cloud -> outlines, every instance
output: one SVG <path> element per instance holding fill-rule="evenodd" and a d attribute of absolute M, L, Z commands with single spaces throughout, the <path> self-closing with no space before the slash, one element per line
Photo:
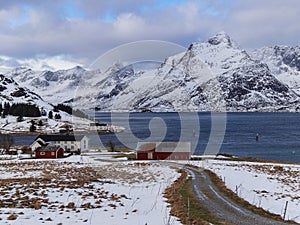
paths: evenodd
<path fill-rule="evenodd" d="M 166 0 L 128 0 L 124 1 L 116 0 L 112 0 L 108 1 L 104 0 L 74 0 L 75 4 L 89 17 L 101 17 L 104 15 L 108 14 L 115 15 L 119 15 L 123 13 L 133 13 L 138 11 L 148 6 L 154 5 L 160 2 L 164 2 Z"/>
<path fill-rule="evenodd" d="M 124 13 L 117 17 L 116 21 L 113 23 L 113 27 L 115 30 L 117 34 L 118 35 L 123 37 L 121 38 L 126 38 L 131 37 L 133 33 L 137 33 L 144 29 L 147 25 L 143 18 L 137 16 L 132 13 Z"/>
<path fill-rule="evenodd" d="M 162 39 L 164 40 L 180 38 L 188 28 L 185 28 L 188 23 L 176 21 L 178 15 L 186 17 L 187 12 L 180 12 L 180 8 L 160 10 L 156 13 L 152 12 L 145 15 L 141 15 L 137 13 L 120 13 L 112 23 L 104 22 L 100 20 L 94 20 L 81 18 L 77 19 L 64 19 L 55 17 L 50 11 L 33 8 L 27 10 L 28 17 L 26 23 L 14 27 L 10 27 L 8 31 L 0 33 L 0 42 L 5 44 L 2 49 L 2 54 L 6 54 L 11 56 L 24 58 L 40 54 L 58 55 L 63 54 L 70 54 L 90 58 L 95 57 L 107 50 L 117 45 L 131 41 L 136 41 L 142 39 Z"/>
<path fill-rule="evenodd" d="M 25 59 L 18 59 L 5 56 L 0 56 L 0 73 L 5 73 L 16 67 L 27 67 L 37 71 L 50 70 L 55 71 L 53 70 L 58 70 L 74 68 L 76 66 L 83 66 L 83 64 L 69 56 L 63 55 L 59 55 L 51 57 L 43 56 L 39 56 L 35 58 Z"/>
<path fill-rule="evenodd" d="M 280 1 L 282 0 L 267 0 L 263 1 L 257 0 L 246 0 L 235 5 L 227 19 L 223 25 L 227 31 L 232 33 L 241 44 L 249 48 L 262 46 L 279 44 L 292 45 L 298 45 L 299 43 L 300 28 L 297 24 L 297 18 L 299 18 L 300 12 L 300 1 L 296 0 Z"/>
<path fill-rule="evenodd" d="M 46 0 L 42 1 L 36 0 L 27 0 L 21 1 L 0 1 L 0 31 L 1 55 L 6 55 L 20 61 L 45 56 L 45 58 L 60 56 L 68 57 L 76 62 L 88 64 L 106 51 L 121 44 L 133 41 L 154 39 L 174 42 L 187 47 L 190 43 L 199 39 L 204 40 L 221 30 L 228 32 L 244 48 L 251 48 L 266 45 L 282 44 L 291 45 L 299 44 L 298 38 L 300 34 L 300 28 L 297 24 L 297 19 L 300 14 L 300 0 L 289 0 L 285 1 L 279 0 L 245 0 L 241 1 L 235 0 L 131 0 L 121 1 L 113 0 L 109 1 L 99 0 L 68 0 L 56 1 Z"/>

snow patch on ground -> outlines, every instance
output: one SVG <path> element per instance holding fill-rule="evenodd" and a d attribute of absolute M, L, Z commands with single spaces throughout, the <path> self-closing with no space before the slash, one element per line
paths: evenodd
<path fill-rule="evenodd" d="M 174 182 L 180 175 L 177 171 L 167 166 L 163 166 L 157 163 L 143 162 L 104 162 L 97 160 L 97 155 L 92 157 L 86 156 L 73 156 L 65 159 L 53 160 L 10 160 L 0 161 L 0 169 L 1 173 L 0 180 L 0 219 L 10 224 L 59 224 L 126 224 L 138 224 L 142 225 L 149 224 L 181 224 L 176 218 L 170 215 L 170 209 L 163 196 L 164 190 Z M 9 217 L 17 218 L 9 221 Z"/>

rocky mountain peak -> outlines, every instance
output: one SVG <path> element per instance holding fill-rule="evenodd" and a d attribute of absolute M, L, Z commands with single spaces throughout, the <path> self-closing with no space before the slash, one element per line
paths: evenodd
<path fill-rule="evenodd" d="M 222 44 L 222 43 L 230 46 L 234 46 L 233 43 L 233 42 L 229 35 L 223 31 L 222 31 L 218 33 L 214 36 L 208 39 L 208 43 L 210 43 L 212 45 L 217 45 Z"/>

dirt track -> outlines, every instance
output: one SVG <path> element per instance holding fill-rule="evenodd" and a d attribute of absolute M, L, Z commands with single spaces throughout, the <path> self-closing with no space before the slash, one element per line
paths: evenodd
<path fill-rule="evenodd" d="M 258 215 L 248 210 L 243 208 L 235 203 L 230 199 L 221 194 L 211 181 L 207 173 L 201 169 L 185 168 L 192 176 L 192 180 L 193 190 L 199 200 L 207 209 L 209 211 L 221 219 L 224 224 L 247 225 L 278 225 L 289 224 L 291 223 L 280 222 Z"/>

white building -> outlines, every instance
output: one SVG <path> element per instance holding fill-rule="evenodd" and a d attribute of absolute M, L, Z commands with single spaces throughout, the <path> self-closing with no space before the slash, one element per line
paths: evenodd
<path fill-rule="evenodd" d="M 78 153 L 83 152 L 88 150 L 89 146 L 89 139 L 84 135 L 39 135 L 31 145 L 30 148 L 34 151 L 38 148 L 47 145 L 59 146 L 63 148 L 65 152 Z"/>

